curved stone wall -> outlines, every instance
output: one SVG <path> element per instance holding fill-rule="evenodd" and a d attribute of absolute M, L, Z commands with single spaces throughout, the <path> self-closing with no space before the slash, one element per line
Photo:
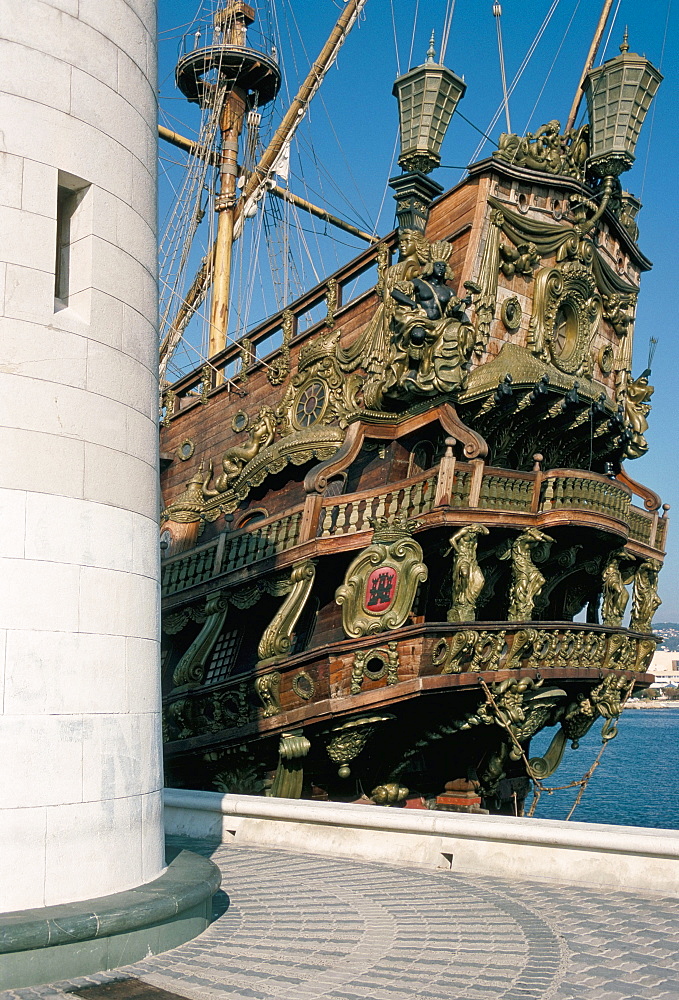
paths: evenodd
<path fill-rule="evenodd" d="M 0 455 L 0 757 L 0 911 L 57 904 L 120 891 L 154 879 L 163 871 L 158 616 L 157 374 L 155 0 L 0 0 L 0 130 Z"/>

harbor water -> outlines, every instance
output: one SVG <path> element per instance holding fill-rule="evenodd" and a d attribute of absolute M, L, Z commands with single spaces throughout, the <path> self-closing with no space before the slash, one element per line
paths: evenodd
<path fill-rule="evenodd" d="M 679 708 L 663 708 L 625 709 L 619 723 L 617 737 L 610 741 L 578 807 L 572 816 L 573 821 L 674 829 L 679 829 Z M 561 766 L 544 784 L 549 787 L 561 786 L 580 778 L 587 772 L 601 748 L 600 734 L 603 721 L 599 719 L 575 751 L 568 743 Z M 565 820 L 577 794 L 578 788 L 547 795 L 543 792 L 535 813 L 536 817 Z M 545 729 L 531 742 L 531 756 L 537 756 L 545 752 L 556 730 Z M 526 804 L 527 809 L 531 801 L 530 795 Z"/>

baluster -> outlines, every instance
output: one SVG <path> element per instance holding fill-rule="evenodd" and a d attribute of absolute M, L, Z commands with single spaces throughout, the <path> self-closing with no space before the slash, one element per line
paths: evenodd
<path fill-rule="evenodd" d="M 339 534 L 343 534 L 345 533 L 348 521 L 348 511 L 349 503 L 345 502 L 340 505 L 339 504 L 337 521 L 335 527 L 335 533 Z"/>
<path fill-rule="evenodd" d="M 387 498 L 389 494 L 382 493 L 377 496 L 377 504 L 375 509 L 374 516 L 376 519 L 385 517 L 386 505 Z"/>
<path fill-rule="evenodd" d="M 352 533 L 356 534 L 359 514 L 359 506 L 358 501 L 352 501 L 350 504 L 350 513 L 347 530 L 347 534 Z"/>
<path fill-rule="evenodd" d="M 544 492 L 541 505 L 540 506 L 543 511 L 551 510 L 554 505 L 554 479 L 550 477 L 544 481 Z"/>

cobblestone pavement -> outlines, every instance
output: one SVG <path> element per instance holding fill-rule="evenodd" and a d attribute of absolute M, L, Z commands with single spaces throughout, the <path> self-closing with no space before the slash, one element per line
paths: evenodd
<path fill-rule="evenodd" d="M 113 973 L 89 977 L 66 984 L 0 993 L 0 1000 L 74 1000 L 63 992 L 65 988 L 132 976 L 194 1000 L 409 1000 L 416 997 L 434 1000 L 679 1000 L 679 899 L 500 879 L 424 869 L 398 867 L 234 846 L 218 848 L 212 855 L 223 871 L 223 891 L 215 898 L 217 918 L 204 934 L 180 948 Z"/>

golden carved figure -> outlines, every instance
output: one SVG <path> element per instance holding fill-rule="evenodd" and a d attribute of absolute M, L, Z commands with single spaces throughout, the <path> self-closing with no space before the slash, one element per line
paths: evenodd
<path fill-rule="evenodd" d="M 215 481 L 216 490 L 209 490 L 206 485 L 203 489 L 204 496 L 212 496 L 226 491 L 234 481 L 238 479 L 244 467 L 257 456 L 262 449 L 268 446 L 273 442 L 276 424 L 276 415 L 270 407 L 265 406 L 260 409 L 257 420 L 252 427 L 248 440 L 245 444 L 231 447 L 222 456 L 222 472 Z"/>
<path fill-rule="evenodd" d="M 480 524 L 465 526 L 457 531 L 450 539 L 451 551 L 455 551 L 452 585 L 452 603 L 447 615 L 447 621 L 452 622 L 471 621 L 475 619 L 476 604 L 485 584 L 485 577 L 478 563 L 476 554 L 479 534 L 490 534 L 485 526 Z"/>
<path fill-rule="evenodd" d="M 647 418 L 651 408 L 649 401 L 654 391 L 654 387 L 649 385 L 647 376 L 651 373 L 647 370 L 637 379 L 628 381 L 624 405 L 627 424 L 631 434 L 625 450 L 625 456 L 631 459 L 641 457 L 648 449 L 648 445 L 643 433 L 649 428 Z"/>
<path fill-rule="evenodd" d="M 422 395 L 450 391 L 463 385 L 466 379 L 467 367 L 476 339 L 474 328 L 463 319 L 466 302 L 459 299 L 446 284 L 446 279 L 452 279 L 453 273 L 447 262 L 453 249 L 449 243 L 432 244 L 430 262 L 419 276 L 396 283 L 390 294 L 396 304 L 391 318 L 392 336 L 392 350 L 388 362 L 384 390 L 391 395 L 400 396 L 411 394 Z"/>
<path fill-rule="evenodd" d="M 611 554 L 604 568 L 602 575 L 602 588 L 603 592 L 602 611 L 602 619 L 604 626 L 621 627 L 629 598 L 629 594 L 625 585 L 631 582 L 634 574 L 631 568 L 632 559 L 621 549 Z M 626 562 L 628 570 L 623 573 L 623 566 Z"/>
<path fill-rule="evenodd" d="M 520 621 L 531 620 L 535 599 L 540 593 L 545 582 L 545 578 L 533 562 L 533 558 L 540 558 L 540 562 L 546 557 L 553 542 L 552 538 L 535 528 L 529 528 L 513 541 L 510 550 L 499 557 L 504 560 L 512 558 L 512 581 L 510 591 L 510 604 L 508 614 L 508 621 Z"/>
<path fill-rule="evenodd" d="M 658 577 L 662 565 L 658 560 L 648 559 L 639 566 L 634 577 L 633 602 L 630 629 L 641 632 L 651 632 L 651 625 L 654 614 L 662 602 L 657 593 Z"/>

